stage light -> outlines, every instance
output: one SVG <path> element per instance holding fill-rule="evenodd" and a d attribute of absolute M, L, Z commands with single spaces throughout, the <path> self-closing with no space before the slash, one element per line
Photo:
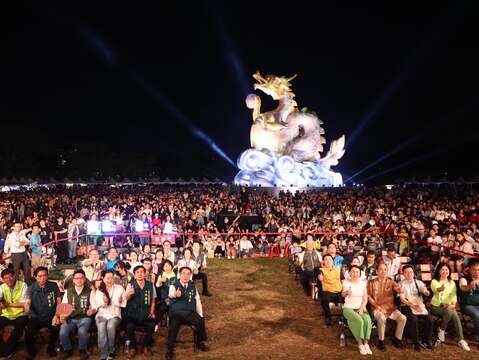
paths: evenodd
<path fill-rule="evenodd" d="M 87 223 L 87 235 L 92 235 L 97 236 L 101 235 L 101 225 L 99 221 L 95 220 L 88 220 Z"/>
<path fill-rule="evenodd" d="M 387 102 L 394 94 L 400 87 L 402 83 L 410 74 L 415 67 L 416 63 L 415 57 L 411 55 L 407 60 L 400 74 L 389 84 L 381 95 L 378 99 L 360 120 L 359 123 L 353 131 L 348 137 L 345 148 L 348 148 L 356 139 L 362 132 L 364 128 L 369 122 L 373 118 L 377 115 Z"/>
<path fill-rule="evenodd" d="M 402 163 L 395 166 L 382 171 L 362 180 L 364 182 L 370 181 L 370 180 L 383 175 L 407 166 L 416 162 L 424 160 L 431 157 L 438 152 L 438 151 L 427 154 L 422 155 Z"/>
<path fill-rule="evenodd" d="M 230 164 L 236 168 L 236 164 L 226 154 L 211 138 L 200 129 L 185 115 L 164 95 L 158 91 L 155 87 L 136 71 L 130 67 L 125 63 L 121 63 L 119 56 L 112 46 L 108 45 L 105 39 L 101 38 L 97 33 L 86 27 L 78 27 L 78 31 L 82 36 L 108 66 L 119 66 L 126 71 L 129 77 L 135 81 L 139 85 L 149 94 L 157 100 L 189 130 L 198 138 L 205 142 L 213 151 Z"/>
<path fill-rule="evenodd" d="M 144 228 L 143 221 L 139 219 L 138 218 L 135 222 L 135 232 L 143 232 L 144 230 Z"/>
<path fill-rule="evenodd" d="M 212 17 L 215 24 L 218 29 L 219 39 L 225 51 L 226 58 L 232 69 L 235 77 L 240 87 L 244 97 L 246 97 L 250 93 L 249 78 L 246 74 L 247 74 L 235 48 L 234 43 L 229 34 L 226 28 L 223 19 L 212 2 L 208 2 L 209 13 Z"/>
<path fill-rule="evenodd" d="M 362 169 L 352 175 L 347 179 L 344 181 L 347 182 L 351 180 L 357 176 L 361 174 L 372 167 L 380 163 L 401 150 L 412 143 L 420 139 L 423 135 L 419 134 L 417 134 L 417 135 L 404 142 L 400 144 L 390 151 L 377 159 L 370 163 Z"/>
<path fill-rule="evenodd" d="M 103 234 L 104 233 L 112 233 L 116 231 L 116 227 L 113 223 L 112 221 L 108 220 L 103 220 L 101 224 Z"/>

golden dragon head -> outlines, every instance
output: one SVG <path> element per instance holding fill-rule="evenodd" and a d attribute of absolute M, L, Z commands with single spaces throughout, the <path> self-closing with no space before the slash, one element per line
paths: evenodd
<path fill-rule="evenodd" d="M 266 94 L 270 96 L 275 100 L 280 100 L 281 97 L 286 96 L 293 98 L 295 95 L 291 90 L 291 86 L 290 82 L 298 75 L 295 75 L 289 78 L 272 75 L 268 75 L 265 77 L 262 76 L 258 70 L 252 77 L 257 81 L 254 85 L 255 90 L 260 90 Z"/>

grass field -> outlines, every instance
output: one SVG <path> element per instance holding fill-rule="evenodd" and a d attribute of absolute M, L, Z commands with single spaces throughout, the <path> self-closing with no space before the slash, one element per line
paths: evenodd
<path fill-rule="evenodd" d="M 300 285 L 288 271 L 286 259 L 257 258 L 253 259 L 232 261 L 224 260 L 212 260 L 209 264 L 208 274 L 213 297 L 202 298 L 209 338 L 210 353 L 193 353 L 191 329 L 185 328 L 181 331 L 176 349 L 177 359 L 342 359 L 353 359 L 361 357 L 353 340 L 349 338 L 347 348 L 340 348 L 338 340 L 339 329 L 336 325 L 330 328 L 326 328 L 321 317 L 320 305 L 303 295 Z M 418 354 L 412 350 L 398 351 L 390 345 L 386 353 L 382 353 L 373 348 L 374 355 L 364 358 L 387 359 L 475 359 L 479 358 L 478 345 L 471 345 L 471 353 L 465 353 L 452 341 L 431 352 L 426 350 Z M 166 349 L 166 330 L 161 328 L 155 338 L 154 359 L 162 358 Z M 18 351 L 14 359 L 25 359 L 25 351 Z M 96 352 L 89 358 L 99 358 Z M 47 356 L 38 356 L 44 360 Z M 138 354 L 137 359 L 144 358 Z"/>

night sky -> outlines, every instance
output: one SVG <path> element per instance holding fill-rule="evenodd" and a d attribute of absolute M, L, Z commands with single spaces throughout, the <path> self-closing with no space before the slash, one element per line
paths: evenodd
<path fill-rule="evenodd" d="M 345 179 L 380 158 L 385 158 L 356 177 L 354 181 L 383 183 L 402 178 L 470 178 L 479 175 L 477 152 L 479 141 L 477 22 L 478 1 L 394 2 L 317 2 L 212 1 L 129 2 L 36 2 L 16 2 L 16 7 L 2 10 L 1 103 L 0 177 L 81 178 L 118 176 L 123 177 L 218 177 L 232 180 L 237 170 L 214 151 L 205 139 L 209 138 L 235 162 L 239 154 L 248 147 L 252 112 L 245 107 L 244 98 L 252 90 L 252 74 L 259 69 L 263 74 L 298 75 L 292 84 L 299 106 L 314 110 L 324 122 L 328 150 L 330 141 L 344 133 L 349 141 L 346 153 L 335 170 L 340 171 Z M 263 98 L 263 112 L 276 106 L 263 93 L 255 92 Z"/>

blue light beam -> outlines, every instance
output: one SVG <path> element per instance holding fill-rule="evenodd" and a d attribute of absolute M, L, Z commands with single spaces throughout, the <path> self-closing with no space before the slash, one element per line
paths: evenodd
<path fill-rule="evenodd" d="M 386 174 L 397 170 L 410 165 L 416 162 L 421 161 L 422 161 L 431 157 L 437 153 L 438 151 L 422 155 L 402 163 L 387 169 L 368 177 L 358 182 L 363 183 L 365 183 L 370 180 L 375 178 Z"/>
<path fill-rule="evenodd" d="M 157 90 L 157 89 L 135 70 L 126 66 L 121 66 L 117 52 L 101 37 L 90 29 L 82 26 L 76 29 L 98 55 L 104 63 L 110 66 L 119 66 L 125 69 L 130 78 L 132 79 L 151 96 L 161 103 L 162 106 L 174 116 L 196 137 L 204 142 L 218 155 L 234 167 L 237 168 L 236 164 L 221 148 L 214 140 L 198 127 L 163 94 Z"/>
<path fill-rule="evenodd" d="M 395 154 L 412 143 L 418 140 L 421 136 L 422 135 L 418 135 L 402 143 L 397 146 L 392 150 L 378 158 L 372 162 L 370 163 L 362 169 L 358 171 L 345 180 L 344 183 L 348 182 L 357 176 L 361 174 L 372 167 L 380 163 L 391 156 Z"/>

